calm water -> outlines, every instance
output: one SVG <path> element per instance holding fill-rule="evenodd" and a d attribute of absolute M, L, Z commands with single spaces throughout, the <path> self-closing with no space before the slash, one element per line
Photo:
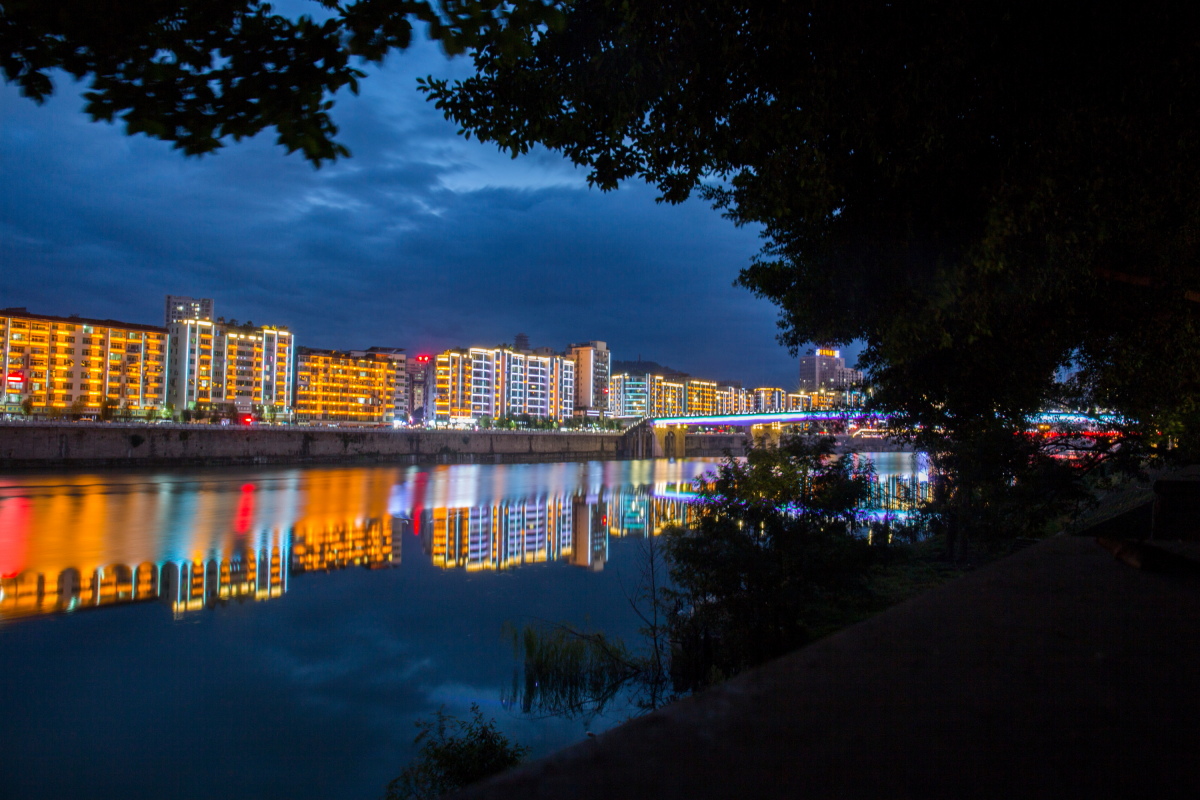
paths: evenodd
<path fill-rule="evenodd" d="M 592 626 L 633 640 L 637 625 L 625 599 L 637 579 L 640 539 L 684 518 L 686 488 L 713 465 L 710 461 L 643 461 L 410 468 L 298 468 L 0 475 L 0 700 L 4 708 L 2 797 L 241 798 L 375 798 L 410 759 L 415 721 L 443 705 L 460 716 L 475 701 L 509 733 L 542 754 L 580 739 L 588 730 L 581 721 L 525 719 L 501 706 L 516 663 L 504 624 L 545 620 Z M 912 454 L 875 454 L 881 478 L 920 477 Z M 621 721 L 617 712 L 590 724 L 595 731 Z"/>

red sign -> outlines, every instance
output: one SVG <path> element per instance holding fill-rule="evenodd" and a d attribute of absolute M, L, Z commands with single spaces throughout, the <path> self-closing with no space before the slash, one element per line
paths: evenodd
<path fill-rule="evenodd" d="M 24 383 L 25 379 L 23 373 L 17 372 L 10 372 L 7 376 L 7 381 L 10 383 L 17 383 L 19 384 Z"/>

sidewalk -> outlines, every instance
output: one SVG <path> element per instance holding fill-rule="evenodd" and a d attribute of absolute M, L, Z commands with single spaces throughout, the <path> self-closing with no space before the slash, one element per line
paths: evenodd
<path fill-rule="evenodd" d="M 1200 795 L 1200 576 L 1139 571 L 1116 559 L 1092 538 L 1060 536 L 1038 544 L 718 687 L 461 793 L 455 798 L 596 798 L 870 798 L 1186 797 Z M 1200 545 L 1163 543 L 1160 547 L 1200 561 Z"/>

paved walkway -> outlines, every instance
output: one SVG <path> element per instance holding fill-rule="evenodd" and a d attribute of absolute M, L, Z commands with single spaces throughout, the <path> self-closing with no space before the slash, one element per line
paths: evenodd
<path fill-rule="evenodd" d="M 1023 798 L 1194 797 L 1200 795 L 1200 579 L 1189 567 L 1158 573 L 1132 568 L 1089 538 L 1060 536 L 1036 545 L 725 684 L 462 793 L 465 798 L 655 798 Z M 1163 544 L 1163 548 L 1200 560 L 1198 545 Z"/>

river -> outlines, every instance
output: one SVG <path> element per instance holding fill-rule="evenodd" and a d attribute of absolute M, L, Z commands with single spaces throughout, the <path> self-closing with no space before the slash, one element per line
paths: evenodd
<path fill-rule="evenodd" d="M 7 767 L 0 798 L 375 798 L 412 757 L 415 722 L 441 707 L 460 716 L 475 702 L 507 733 L 542 755 L 623 720 L 622 709 L 591 721 L 525 718 L 502 703 L 517 666 L 506 625 L 559 621 L 635 639 L 637 624 L 626 599 L 636 585 L 643 537 L 684 519 L 690 482 L 714 466 L 709 460 L 653 460 L 480 466 L 220 469 L 0 475 L 0 696 L 6 719 L 1 745 Z M 905 452 L 871 455 L 883 481 L 921 481 L 918 457 Z"/>

